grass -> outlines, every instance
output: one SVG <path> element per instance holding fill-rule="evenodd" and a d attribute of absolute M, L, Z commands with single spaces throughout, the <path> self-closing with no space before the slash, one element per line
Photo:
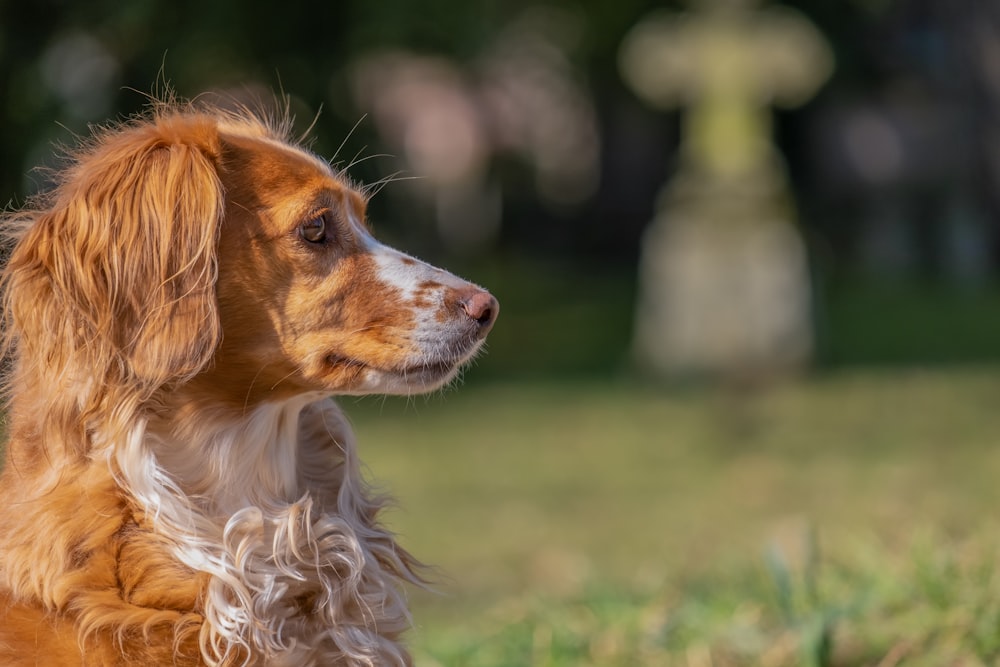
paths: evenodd
<path fill-rule="evenodd" d="M 474 385 L 441 396 L 407 402 L 365 400 L 349 405 L 371 473 L 401 500 L 389 519 L 408 547 L 445 573 L 438 596 L 414 592 L 418 664 L 471 667 L 593 665 L 976 665 L 1000 662 L 1000 573 L 996 568 L 1000 534 L 993 512 L 1000 504 L 999 373 L 989 368 L 922 371 L 841 372 L 751 395 L 663 391 L 621 383 L 529 383 Z"/>

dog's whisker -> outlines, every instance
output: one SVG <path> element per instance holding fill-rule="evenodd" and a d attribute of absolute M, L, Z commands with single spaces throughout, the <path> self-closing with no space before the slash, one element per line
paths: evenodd
<path fill-rule="evenodd" d="M 321 103 L 310 123 L 300 135 L 295 143 L 301 146 L 305 146 L 306 139 L 310 137 L 311 134 L 318 122 L 323 110 L 323 106 Z"/>
<path fill-rule="evenodd" d="M 360 153 L 359 153 L 341 170 L 346 173 L 358 165 L 373 159 L 384 158 L 392 158 L 396 156 L 391 154 L 379 153 L 368 155 L 363 157 L 359 157 Z"/>
<path fill-rule="evenodd" d="M 253 389 L 261 375 L 267 367 L 267 364 L 262 364 L 258 369 L 248 385 L 243 404 L 242 415 L 246 416 L 248 412 Z"/>
<path fill-rule="evenodd" d="M 378 195 L 385 187 L 391 183 L 414 180 L 423 180 L 423 178 L 418 176 L 399 176 L 400 172 L 391 175 L 367 185 L 363 190 L 365 195 L 370 199 Z"/>
<path fill-rule="evenodd" d="M 367 118 L 367 114 L 362 114 L 362 116 L 358 119 L 344 138 L 330 159 L 329 163 L 332 164 L 337 160 L 341 151 L 360 126 Z"/>
<path fill-rule="evenodd" d="M 359 158 L 367 149 L 367 145 L 361 148 L 353 157 L 343 169 L 344 172 L 349 172 L 351 168 L 360 163 L 368 159 L 369 158 Z"/>
<path fill-rule="evenodd" d="M 289 372 L 285 375 L 277 380 L 271 387 L 272 391 L 278 387 L 282 383 L 290 377 L 295 376 L 299 371 L 296 369 Z"/>

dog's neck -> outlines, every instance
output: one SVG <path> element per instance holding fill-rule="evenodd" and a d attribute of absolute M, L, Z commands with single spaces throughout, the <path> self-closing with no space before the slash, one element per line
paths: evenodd
<path fill-rule="evenodd" d="M 279 402 L 265 403 L 239 411 L 224 405 L 193 401 L 171 405 L 155 414 L 147 424 L 143 439 L 146 450 L 186 497 L 197 500 L 201 511 L 218 516 L 227 516 L 244 507 L 296 502 L 306 491 L 301 459 L 305 452 L 301 445 L 303 413 L 333 422 L 328 428 L 340 431 L 338 437 L 347 438 L 351 435 L 342 428 L 342 418 L 330 405 L 314 405 L 323 396 L 305 394 Z"/>
<path fill-rule="evenodd" d="M 262 404 L 241 414 L 217 405 L 175 404 L 137 425 L 128 441 L 115 448 L 115 464 L 125 486 L 152 519 L 156 530 L 171 543 L 176 558 L 193 570 L 210 574 L 203 613 L 207 623 L 202 639 L 207 651 L 221 659 L 242 648 L 265 657 L 267 664 L 339 664 L 346 654 L 366 655 L 389 664 L 405 664 L 405 653 L 392 639 L 410 625 L 398 582 L 406 580 L 416 583 L 412 560 L 374 520 L 382 502 L 367 495 L 347 422 L 333 402 L 314 394 L 282 402 Z M 358 605 L 379 610 L 375 618 L 340 632 L 355 623 L 353 611 Z"/>

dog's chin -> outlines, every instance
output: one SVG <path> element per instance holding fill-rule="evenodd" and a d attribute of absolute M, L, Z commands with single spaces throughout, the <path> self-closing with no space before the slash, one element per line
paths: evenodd
<path fill-rule="evenodd" d="M 376 381 L 379 386 L 376 393 L 405 395 L 429 392 L 444 386 L 454 379 L 458 373 L 461 366 L 460 363 L 438 363 L 406 369 L 400 372 L 394 372 L 376 371 Z"/>
<path fill-rule="evenodd" d="M 336 379 L 338 393 L 362 395 L 367 394 L 405 395 L 429 392 L 442 387 L 454 379 L 462 365 L 472 356 L 471 354 L 446 360 L 420 361 L 396 367 L 384 367 L 366 363 L 360 360 L 332 354 L 327 356 L 326 363 L 329 368 L 329 375 Z"/>

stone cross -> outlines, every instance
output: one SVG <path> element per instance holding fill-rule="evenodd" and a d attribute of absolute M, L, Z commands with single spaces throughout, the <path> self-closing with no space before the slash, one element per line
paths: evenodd
<path fill-rule="evenodd" d="M 625 79 L 645 102 L 661 108 L 683 107 L 679 169 L 662 194 L 657 214 L 644 237 L 634 351 L 643 368 L 657 374 L 768 374 L 802 367 L 811 354 L 812 340 L 809 279 L 805 249 L 794 224 L 794 211 L 786 184 L 784 164 L 772 141 L 771 110 L 772 105 L 794 106 L 807 100 L 832 72 L 832 57 L 824 39 L 805 18 L 788 8 L 754 9 L 750 0 L 700 0 L 695 11 L 685 14 L 658 13 L 645 19 L 629 33 L 620 51 L 620 66 Z"/>

